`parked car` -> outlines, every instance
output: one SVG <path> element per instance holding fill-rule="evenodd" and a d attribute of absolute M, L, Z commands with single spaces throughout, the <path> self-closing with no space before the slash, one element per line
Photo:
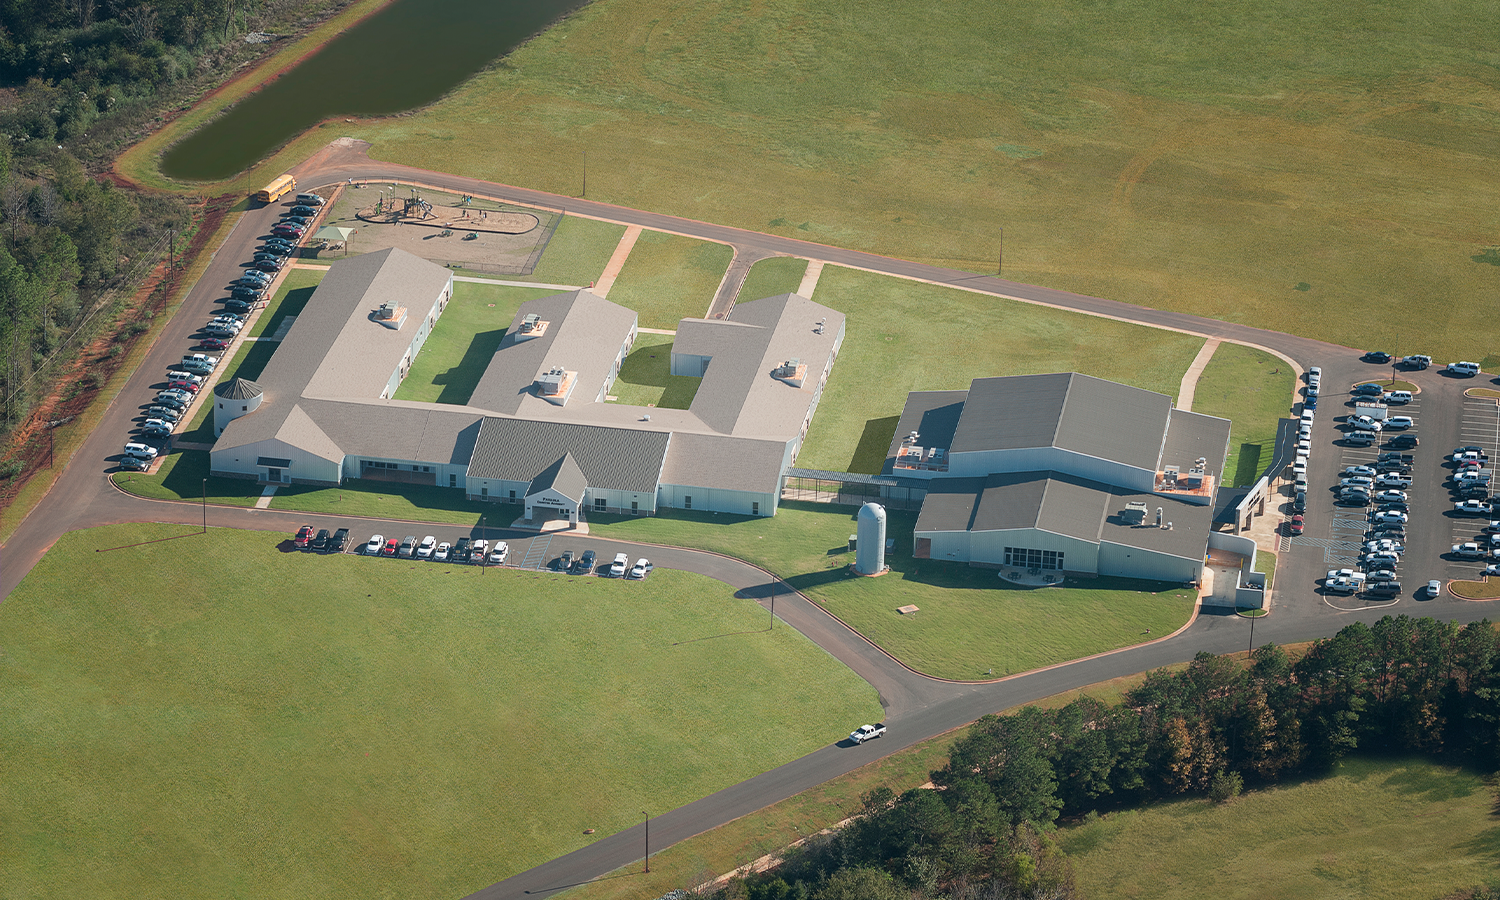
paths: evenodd
<path fill-rule="evenodd" d="M 1303 402 L 1304 408 L 1306 410 L 1316 410 L 1318 399 L 1316 394 L 1311 394 L 1306 396 Z"/>
<path fill-rule="evenodd" d="M 1387 511 L 1383 512 L 1378 512 L 1373 515 L 1373 521 L 1380 523 L 1396 523 L 1404 525 L 1408 522 L 1408 514 L 1397 511 Z"/>
<path fill-rule="evenodd" d="M 593 574 L 596 566 L 596 555 L 594 550 L 586 550 L 580 557 L 578 561 L 578 570 L 579 574 Z"/>
<path fill-rule="evenodd" d="M 1303 533 L 1305 525 L 1304 516 L 1299 514 L 1292 517 L 1288 524 L 1288 530 L 1290 534 L 1295 536 Z"/>
<path fill-rule="evenodd" d="M 1293 511 L 1300 513 L 1305 511 L 1306 507 L 1306 491 L 1298 491 L 1294 498 L 1292 506 Z"/>
<path fill-rule="evenodd" d="M 1399 554 L 1404 552 L 1404 544 L 1392 538 L 1381 538 L 1368 541 L 1364 544 L 1364 549 L 1367 554 L 1384 553 L 1394 553 Z"/>
<path fill-rule="evenodd" d="M 229 298 L 224 303 L 224 308 L 232 311 L 243 312 L 248 312 L 252 307 L 251 303 L 241 299 Z"/>
<path fill-rule="evenodd" d="M 289 211 L 289 214 L 304 217 L 312 217 L 318 214 L 317 208 L 307 205 L 300 204 L 292 207 Z"/>
<path fill-rule="evenodd" d="M 1489 576 L 1500 575 L 1500 563 L 1492 563 L 1487 565 L 1486 565 L 1482 572 L 1483 575 Z M 1436 596 L 1435 592 L 1432 596 Z"/>
<path fill-rule="evenodd" d="M 1440 580 L 1436 579 L 1431 579 L 1426 586 L 1426 592 L 1429 597 L 1436 597 L 1441 593 L 1442 587 Z M 1485 573 L 1488 574 L 1488 567 Z"/>
<path fill-rule="evenodd" d="M 257 289 L 246 287 L 237 287 L 230 290 L 230 299 L 252 304 L 261 300 L 261 292 Z"/>
<path fill-rule="evenodd" d="M 173 423 L 179 422 L 181 415 L 181 408 L 168 406 L 161 404 L 158 404 L 147 407 L 145 414 L 149 419 L 158 419 Z"/>
<path fill-rule="evenodd" d="M 174 396 L 166 396 L 158 395 L 153 401 L 156 406 L 165 408 L 177 411 L 179 415 L 186 410 L 188 403 Z M 152 411 L 148 409 L 148 414 L 157 417 L 163 417 L 161 413 Z"/>
<path fill-rule="evenodd" d="M 645 558 L 640 558 L 630 570 L 629 577 L 633 579 L 643 579 L 653 568 L 652 564 Z"/>
<path fill-rule="evenodd" d="M 1402 588 L 1400 582 L 1392 580 L 1375 583 L 1367 583 L 1365 590 L 1365 594 L 1377 597 L 1392 597 L 1398 595 Z"/>
<path fill-rule="evenodd" d="M 610 577 L 623 577 L 629 567 L 629 560 L 626 553 L 622 552 L 615 556 L 610 566 L 609 573 Z"/>
<path fill-rule="evenodd" d="M 1392 569 L 1400 564 L 1400 554 L 1382 552 L 1367 555 L 1364 562 L 1367 570 L 1375 570 L 1388 568 Z"/>
<path fill-rule="evenodd" d="M 1383 431 L 1383 426 L 1381 422 L 1367 415 L 1361 415 L 1357 416 L 1352 416 L 1347 419 L 1349 426 L 1358 431 L 1377 433 Z"/>
<path fill-rule="evenodd" d="M 1479 363 L 1464 361 L 1450 363 L 1446 366 L 1444 371 L 1449 374 L 1464 377 L 1475 377 L 1481 370 Z"/>
<path fill-rule="evenodd" d="M 1373 445 L 1377 437 L 1374 432 L 1360 431 L 1355 430 L 1345 433 L 1342 438 L 1343 443 L 1349 446 L 1367 447 Z"/>
<path fill-rule="evenodd" d="M 385 538 L 379 534 L 375 534 L 369 539 L 364 548 L 365 555 L 375 555 L 379 553 L 385 544 Z"/>
<path fill-rule="evenodd" d="M 227 349 L 228 345 L 226 341 L 218 338 L 205 338 L 200 340 L 198 347 L 203 350 L 222 350 Z"/>
<path fill-rule="evenodd" d="M 1366 476 L 1372 478 L 1377 474 L 1376 470 L 1372 467 L 1364 465 L 1353 465 L 1345 468 L 1342 473 L 1343 476 Z"/>
<path fill-rule="evenodd" d="M 1390 437 L 1386 441 L 1385 446 L 1392 449 L 1408 449 L 1418 447 L 1420 442 L 1417 436 L 1407 433 L 1405 434 L 1400 434 Z"/>
<path fill-rule="evenodd" d="M 253 262 L 253 267 L 259 270 L 270 273 L 278 272 L 283 267 L 281 263 L 273 259 L 264 259 Z"/>
<path fill-rule="evenodd" d="M 1387 489 L 1379 492 L 1374 495 L 1374 499 L 1380 502 L 1406 502 L 1408 498 L 1407 492 L 1397 489 Z"/>
<path fill-rule="evenodd" d="M 1422 370 L 1428 368 L 1432 363 L 1432 359 L 1429 355 L 1418 354 L 1404 357 L 1400 362 L 1404 367 L 1414 369 Z"/>
<path fill-rule="evenodd" d="M 564 551 L 556 562 L 556 567 L 559 572 L 567 573 L 571 571 L 574 565 L 574 555 L 573 550 L 569 549 Z"/>
<path fill-rule="evenodd" d="M 505 563 L 508 555 L 508 546 L 506 542 L 502 541 L 496 541 L 489 551 L 489 563 L 495 565 L 500 565 Z"/>
<path fill-rule="evenodd" d="M 431 558 L 435 561 L 449 561 L 452 550 L 452 545 L 448 542 L 440 542 L 433 551 Z"/>
<path fill-rule="evenodd" d="M 1324 584 L 1324 590 L 1329 593 L 1346 594 L 1352 594 L 1359 590 L 1361 584 L 1345 578 L 1327 579 Z"/>
<path fill-rule="evenodd" d="M 1488 516 L 1493 512 L 1493 505 L 1488 501 L 1476 499 L 1468 499 L 1455 504 L 1454 509 L 1455 513 L 1462 515 L 1481 515 Z"/>
<path fill-rule="evenodd" d="M 1383 395 L 1384 391 L 1384 387 L 1377 383 L 1366 383 L 1357 385 L 1350 392 L 1356 396 L 1376 396 Z"/>
<path fill-rule="evenodd" d="M 1453 545 L 1450 552 L 1455 557 L 1466 559 L 1477 559 L 1486 557 L 1489 551 L 1485 548 L 1476 542 L 1467 542 Z"/>
<path fill-rule="evenodd" d="M 1396 416 L 1388 416 L 1384 422 L 1384 426 L 1385 430 L 1407 430 L 1415 425 L 1414 421 L 1411 417 L 1402 415 Z"/>
<path fill-rule="evenodd" d="M 1372 489 L 1375 483 L 1375 478 L 1368 476 L 1353 476 L 1340 479 L 1340 484 L 1344 487 L 1355 487 L 1362 488 L 1367 490 Z"/>
<path fill-rule="evenodd" d="M 314 528 L 309 524 L 304 524 L 299 528 L 294 537 L 294 545 L 300 549 L 306 549 L 309 543 L 314 534 Z"/>
<path fill-rule="evenodd" d="M 222 323 L 209 323 L 203 329 L 204 333 L 224 337 L 232 337 L 237 335 L 240 330 L 238 326 L 229 325 Z"/>
<path fill-rule="evenodd" d="M 310 223 L 306 217 L 291 215 L 284 215 L 281 220 L 280 224 L 299 227 L 305 229 Z"/>
<path fill-rule="evenodd" d="M 466 536 L 459 538 L 454 546 L 452 554 L 452 559 L 457 562 L 469 562 L 471 557 L 471 539 Z"/>
<path fill-rule="evenodd" d="M 471 544 L 471 554 L 470 558 L 471 562 L 483 564 L 487 564 L 489 548 L 489 541 L 486 539 L 474 539 Z"/>
<path fill-rule="evenodd" d="M 395 557 L 398 551 L 400 543 L 398 539 L 393 537 L 386 540 L 380 551 L 380 555 L 388 557 Z"/>
<path fill-rule="evenodd" d="M 419 558 L 428 559 L 432 558 L 434 552 L 436 547 L 436 541 L 435 536 L 429 535 L 424 537 L 416 549 L 415 555 Z"/>
<path fill-rule="evenodd" d="M 124 445 L 123 452 L 125 456 L 134 457 L 147 460 L 154 459 L 158 454 L 158 450 L 150 445 L 137 442 L 129 442 Z"/>
<path fill-rule="evenodd" d="M 333 552 L 340 553 L 344 552 L 348 544 L 349 532 L 348 528 L 338 528 L 333 534 L 327 546 L 327 552 Z"/>
<path fill-rule="evenodd" d="M 1381 351 L 1374 351 L 1373 350 L 1365 353 L 1362 357 L 1363 361 L 1380 364 L 1387 364 L 1391 362 L 1392 358 L 1391 354 Z"/>
<path fill-rule="evenodd" d="M 331 537 L 331 532 L 327 529 L 320 529 L 314 537 L 308 542 L 307 548 L 315 552 L 325 552 Z"/>
<path fill-rule="evenodd" d="M 1383 394 L 1382 401 L 1389 405 L 1404 405 L 1410 403 L 1414 398 L 1412 392 L 1403 390 L 1396 391 L 1388 391 Z"/>
<path fill-rule="evenodd" d="M 150 466 L 150 461 L 145 459 L 133 456 L 123 456 L 118 463 L 118 467 L 123 470 L 132 471 L 144 471 Z"/>
<path fill-rule="evenodd" d="M 148 436 L 164 436 L 170 434 L 173 430 L 172 424 L 160 418 L 148 418 L 143 424 L 141 432 Z"/>
<path fill-rule="evenodd" d="M 300 238 L 305 232 L 305 228 L 291 224 L 284 223 L 274 226 L 271 230 L 272 234 L 292 238 Z"/>
<path fill-rule="evenodd" d="M 415 551 L 417 540 L 414 535 L 408 535 L 401 540 L 398 546 L 397 555 L 403 558 L 411 558 Z"/>
<path fill-rule="evenodd" d="M 1410 487 L 1412 480 L 1411 476 L 1392 472 L 1387 472 L 1377 476 L 1375 480 L 1375 484 L 1380 487 L 1387 488 L 1395 488 L 1404 489 Z"/>

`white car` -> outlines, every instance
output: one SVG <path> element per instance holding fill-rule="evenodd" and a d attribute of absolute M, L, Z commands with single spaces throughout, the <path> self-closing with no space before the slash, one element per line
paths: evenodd
<path fill-rule="evenodd" d="M 1404 552 L 1404 545 L 1393 539 L 1379 539 L 1366 542 L 1365 549 L 1369 554 L 1384 553 L 1394 553 L 1399 554 Z"/>
<path fill-rule="evenodd" d="M 1349 425 L 1356 430 L 1362 431 L 1375 432 L 1377 433 L 1383 430 L 1381 422 L 1369 416 L 1362 415 L 1351 417 L 1347 420 Z"/>
<path fill-rule="evenodd" d="M 365 555 L 378 555 L 386 542 L 382 534 L 375 534 L 370 539 L 365 546 L 363 551 Z"/>
<path fill-rule="evenodd" d="M 1476 376 L 1481 370 L 1479 363 L 1464 361 L 1450 363 L 1446 366 L 1445 371 L 1451 374 L 1469 377 Z"/>
<path fill-rule="evenodd" d="M 1410 486 L 1412 482 L 1411 477 L 1397 473 L 1385 473 L 1378 476 L 1375 480 L 1375 484 L 1381 487 L 1392 488 L 1405 488 Z"/>
<path fill-rule="evenodd" d="M 429 535 L 424 537 L 418 546 L 415 555 L 419 558 L 430 559 L 434 552 L 436 545 L 436 540 L 434 536 Z"/>
<path fill-rule="evenodd" d="M 1486 557 L 1487 551 L 1476 542 L 1467 542 L 1465 543 L 1453 545 L 1450 551 L 1452 555 L 1462 558 L 1474 559 Z"/>
<path fill-rule="evenodd" d="M 628 577 L 634 579 L 642 579 L 650 572 L 653 567 L 651 563 L 645 558 L 639 558 L 630 571 Z"/>
<path fill-rule="evenodd" d="M 1377 523 L 1383 523 L 1406 524 L 1409 519 L 1407 513 L 1391 510 L 1376 513 L 1372 516 L 1372 520 Z"/>
<path fill-rule="evenodd" d="M 158 449 L 145 444 L 134 442 L 130 442 L 125 444 L 123 449 L 124 455 L 145 460 L 153 460 L 158 454 Z"/>
<path fill-rule="evenodd" d="M 610 567 L 609 572 L 610 577 L 624 577 L 629 567 L 629 559 L 627 553 L 621 552 L 616 555 Z"/>
<path fill-rule="evenodd" d="M 1380 491 L 1374 495 L 1374 499 L 1379 502 L 1407 502 L 1408 496 L 1405 491 L 1397 489 L 1389 489 Z"/>
<path fill-rule="evenodd" d="M 446 561 L 450 558 L 451 552 L 451 544 L 448 542 L 440 542 L 434 550 L 431 558 L 436 561 Z"/>
<path fill-rule="evenodd" d="M 142 429 L 142 433 L 147 435 L 164 436 L 172 433 L 173 429 L 173 425 L 161 418 L 147 418 L 143 424 Z"/>
<path fill-rule="evenodd" d="M 1389 416 L 1384 423 L 1385 430 L 1405 430 L 1414 426 L 1414 420 L 1408 416 Z"/>
<path fill-rule="evenodd" d="M 1395 553 L 1382 552 L 1369 555 L 1365 560 L 1365 567 L 1370 571 L 1386 569 L 1394 570 L 1400 563 L 1400 555 Z"/>
<path fill-rule="evenodd" d="M 485 539 L 475 539 L 472 543 L 470 549 L 470 561 L 474 563 L 483 563 L 487 562 L 489 547 L 489 542 Z"/>
<path fill-rule="evenodd" d="M 1441 593 L 1442 587 L 1440 580 L 1434 579 L 1428 582 L 1426 586 L 1426 590 L 1429 597 L 1436 597 Z M 1490 574 L 1489 569 L 1494 568 L 1500 573 L 1500 566 L 1492 566 L 1486 568 L 1486 574 Z"/>
<path fill-rule="evenodd" d="M 502 564 L 506 561 L 508 554 L 508 544 L 504 541 L 496 541 L 489 553 L 489 563 L 496 565 Z"/>
<path fill-rule="evenodd" d="M 1482 500 L 1472 499 L 1470 500 L 1465 500 L 1455 504 L 1454 509 L 1456 513 L 1467 515 L 1484 515 L 1488 516 L 1492 511 L 1492 504 Z"/>
<path fill-rule="evenodd" d="M 1360 584 L 1348 579 L 1341 579 L 1326 580 L 1324 587 L 1325 591 L 1332 593 L 1348 594 L 1352 594 L 1359 590 Z"/>
<path fill-rule="evenodd" d="M 1378 474 L 1374 467 L 1362 465 L 1355 465 L 1344 468 L 1342 475 L 1346 476 L 1366 476 L 1372 479 Z"/>
<path fill-rule="evenodd" d="M 1342 569 L 1329 570 L 1326 577 L 1326 581 L 1333 581 L 1342 579 L 1357 582 L 1362 582 L 1365 578 L 1365 574 L 1351 568 L 1340 568 Z"/>
<path fill-rule="evenodd" d="M 1346 488 L 1352 488 L 1371 489 L 1375 484 L 1375 479 L 1368 476 L 1354 476 L 1341 479 L 1340 484 Z"/>

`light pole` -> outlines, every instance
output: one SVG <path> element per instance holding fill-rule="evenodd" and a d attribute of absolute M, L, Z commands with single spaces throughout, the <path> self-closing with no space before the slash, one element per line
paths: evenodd
<path fill-rule="evenodd" d="M 777 592 L 777 583 L 773 581 L 770 609 L 771 618 L 769 630 L 774 630 L 775 614 L 775 604 Z"/>
<path fill-rule="evenodd" d="M 997 277 L 1003 276 L 1003 253 L 1004 231 L 1003 226 L 999 228 L 1000 240 L 1000 250 L 997 268 Z"/>
<path fill-rule="evenodd" d="M 645 832 L 645 873 L 649 873 L 649 814 L 644 811 L 641 812 L 644 818 Z"/>
<path fill-rule="evenodd" d="M 1255 622 L 1258 617 L 1256 614 L 1256 610 L 1251 610 L 1250 617 L 1251 622 L 1250 631 L 1249 647 L 1247 649 L 1247 662 L 1253 651 L 1253 634 Z"/>

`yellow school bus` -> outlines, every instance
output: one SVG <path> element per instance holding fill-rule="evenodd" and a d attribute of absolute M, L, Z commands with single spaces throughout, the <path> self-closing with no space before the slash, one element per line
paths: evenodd
<path fill-rule="evenodd" d="M 294 177 L 290 174 L 283 174 L 259 191 L 255 193 L 254 198 L 263 203 L 271 203 L 288 193 L 296 189 L 297 183 Z"/>

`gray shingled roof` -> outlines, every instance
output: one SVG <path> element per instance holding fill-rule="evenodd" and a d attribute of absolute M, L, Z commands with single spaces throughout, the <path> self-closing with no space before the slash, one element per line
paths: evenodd
<path fill-rule="evenodd" d="M 1200 456 L 1206 458 L 1209 473 L 1222 479 L 1231 427 L 1230 420 L 1182 410 L 1173 409 L 1170 415 L 1169 426 L 1161 460 L 1162 465 L 1178 465 L 1185 473 Z"/>
<path fill-rule="evenodd" d="M 715 435 L 674 433 L 660 477 L 663 484 L 669 484 L 764 493 L 778 491 L 787 447 L 784 441 L 755 440 Z"/>
<path fill-rule="evenodd" d="M 655 492 L 671 435 L 667 433 L 588 426 L 530 420 L 484 417 L 468 471 L 472 477 L 507 480 L 530 483 L 536 476 L 566 453 L 572 453 L 589 486 L 642 493 Z"/>
<path fill-rule="evenodd" d="M 543 490 L 552 489 L 576 501 L 581 501 L 588 486 L 587 480 L 571 453 L 565 453 L 562 457 L 545 469 L 532 480 L 525 494 L 529 496 Z"/>
<path fill-rule="evenodd" d="M 950 452 L 1053 447 L 1153 471 L 1159 462 L 1172 400 L 1164 395 L 1076 373 L 977 378 L 973 380 Z"/>
<path fill-rule="evenodd" d="M 243 400 L 261 396 L 264 392 L 260 385 L 251 380 L 235 377 L 214 387 L 215 396 L 228 400 Z"/>

